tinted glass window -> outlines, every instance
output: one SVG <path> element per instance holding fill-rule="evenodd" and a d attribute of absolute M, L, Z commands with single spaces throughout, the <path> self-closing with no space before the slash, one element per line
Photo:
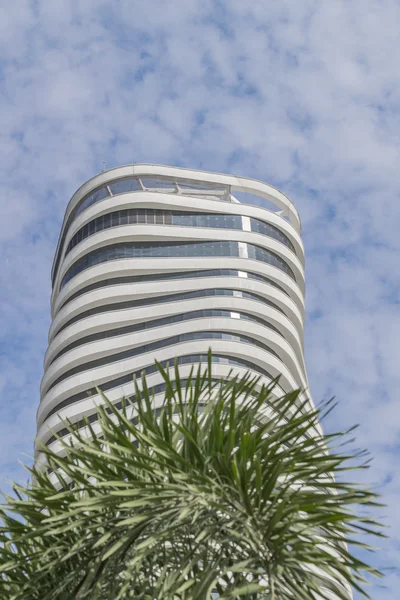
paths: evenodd
<path fill-rule="evenodd" d="M 245 298 L 261 302 L 272 307 L 283 314 L 286 314 L 278 305 L 271 301 L 256 293 L 229 289 L 218 289 L 195 290 L 190 292 L 186 292 L 150 298 L 107 304 L 103 306 L 97 306 L 91 309 L 84 311 L 68 320 L 61 328 L 57 330 L 57 334 L 64 330 L 68 326 L 85 318 L 97 314 L 142 306 L 148 306 L 165 303 L 204 297 L 219 296 L 233 296 L 239 298 Z"/>
<path fill-rule="evenodd" d="M 106 187 L 101 187 L 96 190 L 89 195 L 84 198 L 81 202 L 76 208 L 74 212 L 73 218 L 75 218 L 86 209 L 93 204 L 109 196 L 109 193 Z"/>
<path fill-rule="evenodd" d="M 80 346 L 91 342 L 145 330 L 152 329 L 166 325 L 189 320 L 201 318 L 219 317 L 232 318 L 232 311 L 217 309 L 203 310 L 193 311 L 188 313 L 175 315 L 141 323 L 108 330 L 82 337 L 63 348 L 53 359 L 52 363 L 65 353 Z M 245 312 L 234 311 L 234 319 L 240 319 L 258 323 L 272 330 L 282 336 L 279 330 L 270 323 L 264 319 Z"/>
<path fill-rule="evenodd" d="M 143 345 L 138 348 L 129 349 L 112 355 L 103 357 L 83 364 L 82 363 L 71 369 L 65 372 L 59 377 L 46 389 L 46 393 L 59 383 L 70 377 L 87 370 L 120 361 L 125 359 L 143 354 L 154 350 L 192 340 L 204 340 L 217 339 L 229 341 L 240 342 L 257 346 L 279 358 L 279 355 L 267 345 L 249 336 L 231 334 L 217 331 L 207 331 L 205 332 L 192 332 L 174 336 L 163 340 Z"/>
<path fill-rule="evenodd" d="M 115 195 L 141 190 L 140 184 L 136 178 L 128 178 L 124 179 L 108 184 L 112 194 Z"/>
<path fill-rule="evenodd" d="M 163 191 L 172 192 L 177 192 L 177 189 L 173 181 L 166 179 L 150 177 L 142 176 L 141 175 L 140 179 L 143 185 L 147 189 L 155 189 Z"/>
<path fill-rule="evenodd" d="M 92 266 L 116 259 L 131 258 L 160 257 L 213 256 L 239 256 L 238 243 L 229 241 L 214 241 L 216 242 L 188 243 L 178 243 L 160 242 L 155 244 L 150 242 L 142 243 L 129 242 L 122 244 L 117 244 L 92 251 L 74 263 L 68 270 L 61 283 L 60 290 L 71 279 L 84 270 Z M 250 244 L 246 244 L 249 258 L 270 264 L 287 273 L 291 278 L 295 279 L 294 274 L 284 260 L 268 250 Z"/>
<path fill-rule="evenodd" d="M 161 273 L 145 275 L 118 277 L 110 279 L 105 279 L 84 287 L 70 296 L 61 306 L 60 309 L 76 298 L 92 290 L 115 285 L 123 285 L 133 283 L 137 283 L 149 281 L 158 281 L 180 279 L 186 279 L 206 277 L 242 277 L 255 280 L 269 284 L 283 292 L 285 295 L 289 295 L 283 288 L 267 277 L 255 273 L 226 269 L 214 269 L 210 270 L 194 271 L 174 273 Z"/>
<path fill-rule="evenodd" d="M 98 217 L 80 229 L 71 239 L 66 250 L 66 254 L 81 241 L 94 233 L 110 227 L 116 227 L 120 225 L 131 224 L 153 224 L 163 225 L 170 224 L 178 226 L 195 227 L 223 228 L 242 230 L 242 217 L 238 215 L 194 213 L 188 212 L 156 210 L 152 209 L 129 209 L 114 212 Z M 283 243 L 294 252 L 294 247 L 286 235 L 279 231 L 276 227 L 255 219 L 251 219 L 251 231 L 259 233 L 271 237 Z"/>
<path fill-rule="evenodd" d="M 254 218 L 250 218 L 251 227 L 251 231 L 259 233 L 271 237 L 284 244 L 288 247 L 296 254 L 295 249 L 289 238 L 275 226 Z"/>

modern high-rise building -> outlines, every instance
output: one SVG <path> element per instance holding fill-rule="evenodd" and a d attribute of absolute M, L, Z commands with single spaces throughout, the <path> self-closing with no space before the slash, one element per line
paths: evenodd
<path fill-rule="evenodd" d="M 38 439 L 56 450 L 58 443 L 52 432 L 63 433 L 63 418 L 78 422 L 87 414 L 95 424 L 97 405 L 102 402 L 94 386 L 100 386 L 112 402 L 133 393 L 133 376 L 145 371 L 157 397 L 163 394 L 163 383 L 154 363 L 155 359 L 166 365 L 178 357 L 183 378 L 192 366 L 205 361 L 209 347 L 213 349 L 213 377 L 220 378 L 250 370 L 265 383 L 280 374 L 280 390 L 308 389 L 303 349 L 304 307 L 304 254 L 298 214 L 293 204 L 283 193 L 260 181 L 233 176 L 166 166 L 134 164 L 102 172 L 81 186 L 71 199 L 67 207 L 52 270 L 51 324 L 41 387 L 41 400 L 37 415 Z"/>

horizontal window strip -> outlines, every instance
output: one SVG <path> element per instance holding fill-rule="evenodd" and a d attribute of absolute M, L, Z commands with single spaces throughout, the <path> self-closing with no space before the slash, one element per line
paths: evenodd
<path fill-rule="evenodd" d="M 231 297 L 248 299 L 257 301 L 270 306 L 286 316 L 286 313 L 275 303 L 256 293 L 239 290 L 229 289 L 217 289 L 196 290 L 189 292 L 185 292 L 163 296 L 113 303 L 95 307 L 82 312 L 68 320 L 55 334 L 56 336 L 67 327 L 87 317 L 117 310 L 123 310 L 138 307 L 145 307 L 160 304 L 206 297 Z"/>
<path fill-rule="evenodd" d="M 175 315 L 132 325 L 107 330 L 82 337 L 64 347 L 53 359 L 50 364 L 69 351 L 88 343 L 131 333 L 134 333 L 159 327 L 170 324 L 184 322 L 192 319 L 218 317 L 232 318 L 236 320 L 246 320 L 260 324 L 272 330 L 282 337 L 281 332 L 274 326 L 266 320 L 248 313 L 240 311 L 233 311 L 213 309 L 207 310 L 198 310 L 187 313 Z"/>
<path fill-rule="evenodd" d="M 245 243 L 241 243 L 230 241 L 209 241 L 207 242 L 140 242 L 128 242 L 109 245 L 90 252 L 78 260 L 68 269 L 61 282 L 60 289 L 64 287 L 71 279 L 90 267 L 110 261 L 132 258 L 149 258 L 154 257 L 168 258 L 191 257 L 226 257 L 230 256 L 253 259 L 269 264 L 283 271 L 296 281 L 293 271 L 284 260 L 271 251 L 256 245 Z"/>
<path fill-rule="evenodd" d="M 174 273 L 159 273 L 143 275 L 116 277 L 99 281 L 84 287 L 67 298 L 67 300 L 61 305 L 60 309 L 73 300 L 88 292 L 108 286 L 119 285 L 124 285 L 134 283 L 187 279 L 210 277 L 239 277 L 242 279 L 247 279 L 259 281 L 270 285 L 280 290 L 287 296 L 289 296 L 288 292 L 282 287 L 269 278 L 264 276 L 246 271 L 241 271 L 229 269 L 211 269 L 213 270 L 190 271 Z"/>
<path fill-rule="evenodd" d="M 145 224 L 158 225 L 171 225 L 189 227 L 198 227 L 243 230 L 243 223 L 242 216 L 223 213 L 211 213 L 140 208 L 134 208 L 115 211 L 99 216 L 89 222 L 77 231 L 68 244 L 65 254 L 66 256 L 77 244 L 91 236 L 104 230 L 125 225 Z M 251 231 L 273 238 L 287 246 L 295 253 L 295 249 L 288 236 L 275 226 L 255 218 L 249 217 Z"/>
<path fill-rule="evenodd" d="M 99 386 L 102 391 L 106 392 L 123 385 L 132 382 L 134 377 L 140 378 L 142 374 L 149 375 L 159 371 L 155 363 L 147 367 L 117 378 L 112 379 L 104 383 Z M 242 367 L 252 370 L 267 377 L 272 380 L 273 378 L 271 374 L 263 368 L 253 364 L 252 362 L 242 359 L 234 359 L 218 354 L 212 354 L 212 363 L 224 364 Z M 64 408 L 89 397 L 97 394 L 97 388 L 93 387 L 82 392 L 80 392 L 60 402 L 52 409 L 46 415 L 43 420 L 44 421 Z M 176 360 L 179 365 L 203 363 L 207 364 L 208 357 L 207 354 L 193 354 L 180 356 Z M 166 367 L 174 363 L 174 358 L 160 361 L 161 366 Z"/>
<path fill-rule="evenodd" d="M 102 366 L 108 365 L 152 351 L 187 341 L 208 340 L 216 339 L 243 343 L 253 345 L 262 349 L 281 359 L 277 353 L 267 345 L 249 336 L 240 335 L 217 331 L 206 331 L 202 332 L 191 332 L 174 336 L 120 352 L 81 364 L 68 370 L 52 382 L 43 392 L 43 394 L 48 392 L 58 384 L 67 379 L 82 372 Z"/>

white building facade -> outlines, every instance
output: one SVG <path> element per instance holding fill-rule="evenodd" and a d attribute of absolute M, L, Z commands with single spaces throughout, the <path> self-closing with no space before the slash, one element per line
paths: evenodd
<path fill-rule="evenodd" d="M 102 172 L 80 187 L 68 204 L 53 265 L 51 309 L 52 318 L 41 386 L 41 399 L 37 415 L 38 439 L 56 450 L 58 443 L 53 433 L 64 434 L 62 419 L 80 422 L 85 414 L 95 423 L 97 405 L 103 401 L 94 388 L 98 385 L 112 402 L 117 402 L 133 393 L 133 376 L 145 371 L 157 397 L 163 393 L 163 383 L 154 363 L 155 359 L 166 365 L 178 358 L 182 377 L 188 374 L 193 365 L 206 361 L 209 347 L 213 349 L 213 378 L 225 378 L 230 372 L 243 374 L 249 370 L 266 383 L 280 374 L 280 390 L 308 389 L 303 350 L 304 313 L 304 255 L 299 218 L 295 207 L 285 195 L 265 183 L 245 178 L 166 166 L 134 164 Z"/>

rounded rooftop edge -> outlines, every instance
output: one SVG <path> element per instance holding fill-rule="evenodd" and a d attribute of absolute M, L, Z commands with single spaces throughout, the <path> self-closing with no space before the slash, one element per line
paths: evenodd
<path fill-rule="evenodd" d="M 301 220 L 294 204 L 284 193 L 269 184 L 256 179 L 229 174 L 218 173 L 188 168 L 155 164 L 136 163 L 115 167 L 100 172 L 81 185 L 72 196 L 66 208 L 59 239 L 52 266 L 52 276 L 56 260 L 58 254 L 63 232 L 69 216 L 76 205 L 84 196 L 100 186 L 127 177 L 153 176 L 158 177 L 173 178 L 207 184 L 215 184 L 229 187 L 231 192 L 242 192 L 249 193 L 269 201 L 276 205 L 282 216 L 286 217 L 297 233 L 301 234 Z"/>

